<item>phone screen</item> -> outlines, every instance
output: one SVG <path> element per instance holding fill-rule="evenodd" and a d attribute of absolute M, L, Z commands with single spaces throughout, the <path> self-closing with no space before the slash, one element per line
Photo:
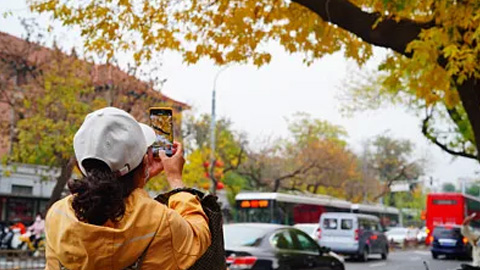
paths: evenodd
<path fill-rule="evenodd" d="M 154 150 L 164 150 L 167 156 L 171 156 L 174 138 L 173 133 L 173 114 L 171 109 L 167 108 L 150 108 L 150 126 L 154 129 L 156 136 L 156 140 L 153 146 Z"/>

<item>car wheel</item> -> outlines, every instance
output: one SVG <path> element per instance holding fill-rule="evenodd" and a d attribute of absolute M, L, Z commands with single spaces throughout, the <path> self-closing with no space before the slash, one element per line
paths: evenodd
<path fill-rule="evenodd" d="M 432 258 L 434 259 L 438 259 L 438 254 L 433 252 L 432 253 Z"/>
<path fill-rule="evenodd" d="M 333 270 L 345 270 L 344 265 L 340 263 L 341 264 L 336 264 L 333 266 L 332 267 Z"/>
<path fill-rule="evenodd" d="M 364 247 L 362 254 L 360 255 L 360 259 L 361 261 L 366 262 L 368 261 L 368 257 L 369 253 L 368 247 Z"/>
<path fill-rule="evenodd" d="M 330 265 L 328 269 L 335 270 L 343 270 L 345 269 L 343 263 L 340 261 L 336 259 L 333 259 L 330 263 Z"/>
<path fill-rule="evenodd" d="M 389 250 L 389 249 L 388 245 L 386 245 L 381 255 L 381 259 L 384 260 L 386 260 L 388 256 Z"/>

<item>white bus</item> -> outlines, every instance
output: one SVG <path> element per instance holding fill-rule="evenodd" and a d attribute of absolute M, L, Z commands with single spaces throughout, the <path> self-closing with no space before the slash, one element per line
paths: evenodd
<path fill-rule="evenodd" d="M 399 220 L 399 213 L 398 209 L 381 205 L 353 204 L 351 202 L 326 195 L 304 194 L 298 195 L 294 194 L 259 192 L 247 192 L 237 194 L 236 199 L 236 209 L 235 222 L 255 222 L 285 224 L 290 225 L 301 223 L 318 223 L 322 213 L 327 212 L 351 212 L 369 214 L 377 216 L 380 218 L 384 226 L 392 226 L 398 224 Z"/>

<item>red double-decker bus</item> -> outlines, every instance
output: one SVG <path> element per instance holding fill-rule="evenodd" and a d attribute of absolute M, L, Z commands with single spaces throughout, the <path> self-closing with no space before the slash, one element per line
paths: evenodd
<path fill-rule="evenodd" d="M 430 244 L 434 227 L 440 225 L 461 225 L 465 217 L 475 212 L 476 212 L 478 217 L 480 217 L 480 199 L 472 196 L 458 193 L 432 193 L 427 195 L 426 214 L 426 220 L 427 234 L 426 244 Z M 475 227 L 480 227 L 480 222 L 477 220 L 470 224 Z"/>

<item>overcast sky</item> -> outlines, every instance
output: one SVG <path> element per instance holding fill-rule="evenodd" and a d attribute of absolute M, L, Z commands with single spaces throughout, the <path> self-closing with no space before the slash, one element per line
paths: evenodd
<path fill-rule="evenodd" d="M 477 162 L 462 158 L 455 159 L 427 141 L 423 136 L 420 129 L 421 119 L 399 107 L 392 107 L 356 114 L 350 118 L 342 116 L 339 111 L 341 103 L 337 97 L 344 81 L 349 77 L 352 70 L 357 70 L 354 62 L 345 60 L 341 54 L 335 54 L 323 58 L 308 67 L 303 64 L 301 56 L 288 54 L 273 43 L 270 49 L 274 57 L 270 64 L 259 69 L 250 65 L 232 65 L 220 74 L 217 83 L 217 112 L 220 117 L 227 117 L 234 122 L 234 128 L 248 132 L 250 142 L 257 142 L 266 136 L 276 137 L 287 135 L 285 118 L 297 112 L 306 112 L 315 117 L 343 126 L 349 133 L 348 141 L 353 151 L 360 152 L 362 142 L 387 131 L 392 137 L 412 140 L 416 146 L 416 156 L 421 157 L 428 156 L 430 163 L 427 174 L 440 182 L 455 182 L 462 177 L 475 177 L 479 167 Z M 185 65 L 177 53 L 165 53 L 160 60 L 163 66 L 159 71 L 159 76 L 167 79 L 162 89 L 162 93 L 193 106 L 194 114 L 211 113 L 211 99 L 214 77 L 221 68 L 206 60 L 191 66 Z M 13 10 L 14 16 L 0 19 L 0 30 L 20 37 L 24 33 L 17 16 L 34 17 L 45 26 L 49 21 L 45 16 L 32 15 L 25 6 L 23 1 L 3 0 L 0 11 Z M 79 46 L 78 31 L 60 28 L 56 26 L 54 33 L 60 46 L 64 47 Z M 373 69 L 385 53 L 383 49 L 376 49 L 374 58 L 364 68 Z"/>

